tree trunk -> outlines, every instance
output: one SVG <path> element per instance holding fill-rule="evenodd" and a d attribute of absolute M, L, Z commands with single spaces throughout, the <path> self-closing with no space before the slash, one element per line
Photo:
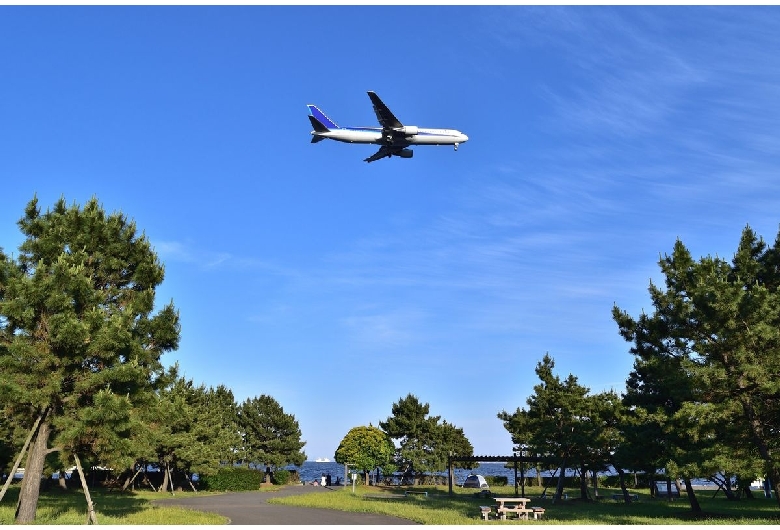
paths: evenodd
<path fill-rule="evenodd" d="M 167 490 L 168 484 L 167 463 L 163 472 L 163 482 L 159 490 L 160 492 L 164 492 Z"/>
<path fill-rule="evenodd" d="M 587 472 L 584 467 L 580 467 L 580 491 L 582 500 L 588 500 L 587 481 Z"/>
<path fill-rule="evenodd" d="M 650 481 L 650 493 L 652 498 L 657 498 L 658 496 L 658 490 L 656 486 L 656 477 L 654 474 L 650 473 L 648 474 Z"/>
<path fill-rule="evenodd" d="M 613 457 L 611 456 L 610 461 L 611 466 L 617 471 L 619 478 L 620 487 L 626 504 L 631 504 L 632 501 L 627 489 L 624 469 L 616 464 Z M 652 495 L 654 481 L 651 481 L 651 493 Z M 636 482 L 636 473 L 634 473 L 635 479 Z"/>
<path fill-rule="evenodd" d="M 697 514 L 702 513 L 702 510 L 696 497 L 695 492 L 692 486 L 691 481 L 688 477 L 684 477 L 684 482 L 686 491 L 692 511 Z"/>
<path fill-rule="evenodd" d="M 87 483 L 80 460 L 75 453 L 73 455 L 75 462 L 87 503 L 88 515 L 87 524 L 98 524 L 94 507 L 94 503 L 92 502 Z"/>
<path fill-rule="evenodd" d="M 26 524 L 31 523 L 35 520 L 45 459 L 48 449 L 48 441 L 50 434 L 50 425 L 46 411 L 42 420 L 39 425 L 37 434 L 28 454 L 21 486 L 15 517 L 16 524 Z"/>
<path fill-rule="evenodd" d="M 566 459 L 564 459 L 561 468 L 561 473 L 559 476 L 555 494 L 553 498 L 553 502 L 559 501 L 562 497 L 564 487 L 566 463 Z"/>
<path fill-rule="evenodd" d="M 621 490 L 623 494 L 624 500 L 626 504 L 631 504 L 632 500 L 630 495 L 627 489 L 625 478 L 625 474 L 624 470 L 620 467 L 614 466 L 618 473 L 619 477 Z"/>
<path fill-rule="evenodd" d="M 675 483 L 677 490 L 678 493 L 680 493 L 683 491 L 683 487 L 682 486 L 679 478 L 675 478 Z"/>
<path fill-rule="evenodd" d="M 768 475 L 768 478 L 771 482 L 771 488 L 774 490 L 775 498 L 780 506 L 780 472 L 776 467 L 772 466 Z"/>
<path fill-rule="evenodd" d="M 764 433 L 764 427 L 756 414 L 752 404 L 749 398 L 741 400 L 745 416 L 747 419 L 751 428 L 751 436 L 768 471 L 767 475 L 771 482 L 771 485 L 774 490 L 776 500 L 780 507 L 780 470 L 775 464 Z"/>
<path fill-rule="evenodd" d="M 727 499 L 730 500 L 735 500 L 736 496 L 733 491 L 731 485 L 731 481 L 728 477 L 724 477 L 724 493 Z"/>
<path fill-rule="evenodd" d="M 22 449 L 19 453 L 15 462 L 0 493 L 0 500 L 1 502 L 9 486 L 13 479 L 14 474 L 26 452 L 33 437 L 37 431 L 39 424 L 47 413 L 48 409 L 45 409 L 36 420 L 26 439 Z"/>

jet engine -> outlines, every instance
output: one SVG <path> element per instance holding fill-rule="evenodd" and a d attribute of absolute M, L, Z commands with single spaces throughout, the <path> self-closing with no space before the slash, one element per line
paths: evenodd
<path fill-rule="evenodd" d="M 398 152 L 396 155 L 402 158 L 412 158 L 414 153 L 411 149 L 407 149 L 405 148 Z"/>
<path fill-rule="evenodd" d="M 400 132 L 407 136 L 410 136 L 417 135 L 420 129 L 416 126 L 404 126 L 399 128 L 394 129 L 395 131 Z"/>

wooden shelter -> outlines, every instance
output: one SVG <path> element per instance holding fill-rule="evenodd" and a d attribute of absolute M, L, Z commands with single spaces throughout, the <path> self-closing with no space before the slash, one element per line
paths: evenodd
<path fill-rule="evenodd" d="M 449 454 L 448 459 L 448 474 L 449 494 L 453 495 L 454 473 L 454 463 L 479 462 L 514 463 L 515 494 L 524 495 L 524 466 L 519 466 L 520 478 L 518 482 L 518 463 L 544 464 L 551 465 L 558 465 L 558 461 L 552 457 L 534 456 L 526 456 L 515 454 L 511 456 L 461 456 Z M 518 492 L 518 483 L 521 483 L 522 492 Z"/>

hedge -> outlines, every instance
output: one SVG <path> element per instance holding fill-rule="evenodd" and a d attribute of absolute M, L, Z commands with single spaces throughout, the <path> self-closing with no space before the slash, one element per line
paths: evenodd
<path fill-rule="evenodd" d="M 202 490 L 219 491 L 246 491 L 259 489 L 264 477 L 264 472 L 256 469 L 251 469 L 235 467 L 223 467 L 214 475 L 200 476 L 199 481 Z"/>

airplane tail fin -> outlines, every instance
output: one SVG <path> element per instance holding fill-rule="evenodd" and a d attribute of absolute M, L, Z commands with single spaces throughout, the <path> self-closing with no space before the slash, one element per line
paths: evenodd
<path fill-rule="evenodd" d="M 321 132 L 325 132 L 328 130 L 339 129 L 339 126 L 324 114 L 319 108 L 311 104 L 306 107 L 308 107 L 310 112 L 310 120 L 314 127 L 315 131 Z M 315 121 L 319 123 L 320 128 L 324 128 L 324 130 L 321 130 L 314 126 Z"/>
<path fill-rule="evenodd" d="M 311 115 L 308 116 L 308 117 L 315 132 L 320 133 L 324 133 L 329 131 L 330 129 L 321 122 Z M 313 143 L 317 140 L 323 138 L 319 136 L 315 136 L 312 141 Z"/>

